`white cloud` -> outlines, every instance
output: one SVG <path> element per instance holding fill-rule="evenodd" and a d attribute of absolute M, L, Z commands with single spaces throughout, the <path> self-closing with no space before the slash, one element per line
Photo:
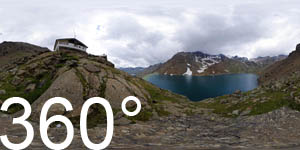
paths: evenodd
<path fill-rule="evenodd" d="M 252 57 L 282 54 L 287 54 L 293 50 L 295 46 L 300 40 L 299 18 L 300 12 L 297 7 L 300 3 L 299 1 L 293 0 L 287 2 L 283 0 L 274 1 L 268 0 L 248 0 L 240 1 L 236 0 L 220 1 L 216 0 L 208 1 L 201 0 L 197 1 L 192 0 L 182 1 L 167 0 L 161 1 L 157 0 L 149 1 L 130 0 L 108 1 L 88 0 L 67 1 L 54 0 L 50 1 L 28 0 L 20 2 L 15 0 L 5 0 L 1 2 L 0 14 L 6 14 L 0 16 L 1 21 L 0 28 L 0 41 L 22 41 L 48 47 L 52 50 L 55 38 L 68 37 L 73 37 L 75 29 L 77 37 L 89 46 L 89 52 L 95 54 L 99 55 L 104 53 L 108 54 L 109 59 L 114 62 L 117 66 L 144 66 L 165 61 L 177 52 L 182 51 L 194 51 L 198 50 L 214 54 L 219 53 Z"/>

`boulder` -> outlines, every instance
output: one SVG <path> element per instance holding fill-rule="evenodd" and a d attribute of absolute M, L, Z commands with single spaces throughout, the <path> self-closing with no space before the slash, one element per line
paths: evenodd
<path fill-rule="evenodd" d="M 17 76 L 15 76 L 11 82 L 12 85 L 16 86 L 22 83 L 23 81 L 23 79 Z"/>
<path fill-rule="evenodd" d="M 237 90 L 233 93 L 239 95 L 243 92 L 241 90 Z"/>
<path fill-rule="evenodd" d="M 27 92 L 31 92 L 35 90 L 36 86 L 37 85 L 33 83 L 31 84 L 30 84 L 26 87 L 25 91 Z"/>
<path fill-rule="evenodd" d="M 26 71 L 22 69 L 20 70 L 16 73 L 17 76 L 21 76 L 25 74 L 26 72 Z"/>
<path fill-rule="evenodd" d="M 114 79 L 108 79 L 106 84 L 105 97 L 109 101 L 113 108 L 117 108 L 120 109 L 123 99 L 127 97 L 127 96 L 131 96 L 134 94 L 130 92 L 127 87 L 120 82 Z M 127 106 L 129 107 L 132 105 L 129 103 L 133 101 L 129 101 Z"/>
<path fill-rule="evenodd" d="M 227 104 L 228 102 L 228 100 L 226 99 L 221 99 L 220 102 L 222 104 Z"/>
<path fill-rule="evenodd" d="M 6 90 L 0 90 L 0 95 L 2 95 L 6 94 Z"/>
<path fill-rule="evenodd" d="M 34 63 L 30 65 L 28 69 L 30 70 L 34 70 L 40 65 L 38 63 Z"/>
<path fill-rule="evenodd" d="M 63 108 L 61 104 L 55 104 L 50 107 L 51 112 L 50 110 L 47 114 L 47 117 L 50 117 L 56 115 L 61 115 L 65 113 L 65 109 L 64 106 Z"/>
<path fill-rule="evenodd" d="M 294 97 L 296 93 L 297 92 L 293 91 L 290 93 L 290 97 L 293 98 L 294 98 Z"/>
<path fill-rule="evenodd" d="M 121 118 L 115 121 L 115 125 L 127 125 L 131 123 L 132 122 L 124 117 Z"/>
<path fill-rule="evenodd" d="M 248 109 L 246 110 L 241 113 L 241 116 L 246 116 L 250 114 L 251 113 L 251 109 Z"/>
<path fill-rule="evenodd" d="M 97 73 L 101 71 L 100 67 L 98 67 L 91 63 L 87 63 L 89 64 L 84 65 L 84 68 L 88 71 L 93 73 Z"/>
<path fill-rule="evenodd" d="M 10 73 L 14 75 L 17 73 L 18 69 L 16 68 L 9 70 Z"/>
<path fill-rule="evenodd" d="M 235 110 L 231 113 L 234 115 L 239 115 L 240 111 L 239 110 Z"/>
<path fill-rule="evenodd" d="M 41 110 L 45 102 L 51 98 L 56 97 L 61 97 L 65 98 L 70 101 L 72 105 L 74 110 L 81 108 L 83 103 L 84 103 L 83 96 L 83 86 L 80 81 L 75 72 L 75 69 L 70 69 L 72 70 L 67 71 L 58 77 L 46 91 L 32 104 L 32 108 L 33 112 L 32 114 L 32 118 L 34 121 L 38 121 Z M 58 115 L 64 113 L 64 107 L 61 105 L 56 105 L 58 106 L 53 106 L 53 110 L 51 106 L 51 108 L 48 113 L 50 114 L 54 114 Z M 76 111 L 72 111 L 70 116 L 79 116 L 80 112 Z M 72 114 L 74 113 L 79 113 L 77 114 Z"/>
<path fill-rule="evenodd" d="M 78 66 L 78 62 L 75 60 L 70 60 L 72 61 L 67 61 L 66 65 L 67 63 L 67 66 L 73 67 L 77 67 Z"/>

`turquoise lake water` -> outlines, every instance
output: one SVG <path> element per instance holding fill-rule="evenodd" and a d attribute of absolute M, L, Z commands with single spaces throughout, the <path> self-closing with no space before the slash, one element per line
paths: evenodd
<path fill-rule="evenodd" d="M 252 90 L 258 86 L 258 81 L 257 83 L 258 76 L 254 74 L 233 74 L 213 76 L 177 76 L 161 75 L 154 74 L 143 78 L 148 81 L 161 88 L 169 90 L 173 92 L 187 96 L 190 100 L 195 101 L 200 101 L 207 98 L 211 98 L 228 94 L 233 94 L 236 90 L 247 91 Z"/>

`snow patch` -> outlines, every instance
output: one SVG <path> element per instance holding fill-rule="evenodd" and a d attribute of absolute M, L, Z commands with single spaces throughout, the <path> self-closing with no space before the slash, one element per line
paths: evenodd
<path fill-rule="evenodd" d="M 219 59 L 222 57 L 218 56 L 209 56 L 204 58 L 198 57 L 196 56 L 195 58 L 196 62 L 201 64 L 202 65 L 199 69 L 199 70 L 196 71 L 199 73 L 203 73 L 208 67 L 218 63 L 220 63 L 221 60 Z"/>
<path fill-rule="evenodd" d="M 189 67 L 187 67 L 187 71 L 182 75 L 190 75 L 191 77 L 192 73 L 192 72 Z"/>

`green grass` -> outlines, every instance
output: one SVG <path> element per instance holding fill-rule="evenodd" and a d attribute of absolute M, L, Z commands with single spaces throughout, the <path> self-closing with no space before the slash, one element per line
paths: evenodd
<path fill-rule="evenodd" d="M 148 121 L 152 118 L 153 114 L 152 110 L 150 109 L 142 109 L 140 113 L 137 115 L 132 117 L 128 117 L 126 118 L 132 121 Z"/>
<path fill-rule="evenodd" d="M 99 96 L 105 98 L 106 84 L 107 83 L 103 80 L 104 83 L 100 84 L 100 87 Z"/>
<path fill-rule="evenodd" d="M 288 96 L 286 93 L 280 92 L 268 92 L 266 93 L 258 96 L 254 98 L 250 98 L 246 100 L 242 101 L 240 101 L 235 104 L 229 102 L 232 100 L 234 100 L 234 98 L 229 96 L 223 96 L 216 98 L 213 102 L 209 103 L 204 102 L 200 102 L 196 104 L 199 107 L 213 109 L 213 113 L 219 114 L 225 117 L 235 117 L 237 116 L 230 114 L 235 110 L 239 110 L 239 112 L 243 112 L 247 109 L 251 109 L 251 113 L 247 115 L 258 115 L 270 112 L 271 111 L 278 109 L 285 106 L 289 106 L 290 102 L 287 97 Z M 264 101 L 266 102 L 263 102 L 260 100 L 256 102 L 252 101 L 254 99 L 260 99 L 265 97 L 269 99 Z M 229 103 L 221 103 L 222 98 L 223 99 L 228 99 Z M 247 94 L 246 92 L 243 96 L 244 96 L 248 95 Z M 238 100 L 240 99 L 235 99 Z"/>
<path fill-rule="evenodd" d="M 155 106 L 154 108 L 158 115 L 158 116 L 162 117 L 165 116 L 169 116 L 171 113 L 167 111 L 161 106 L 157 105 L 159 106 Z"/>
<path fill-rule="evenodd" d="M 278 92 L 273 92 L 269 93 L 263 95 L 266 97 L 268 97 L 272 99 L 265 101 L 267 102 L 261 103 L 254 103 L 253 109 L 252 110 L 250 114 L 251 115 L 257 115 L 266 113 L 280 108 L 284 106 L 288 106 L 289 104 L 289 102 L 287 98 L 287 94 L 286 93 Z"/>
<path fill-rule="evenodd" d="M 80 71 L 76 68 L 76 72 L 75 73 L 77 77 L 78 77 L 80 81 L 83 86 L 83 97 L 84 99 L 88 99 L 87 95 L 88 97 L 88 91 L 87 90 L 89 89 L 89 85 L 85 78 Z"/>
<path fill-rule="evenodd" d="M 64 66 L 64 64 L 56 64 L 55 66 L 56 68 L 60 68 Z"/>
<path fill-rule="evenodd" d="M 61 56 L 63 59 L 67 61 L 68 60 L 77 60 L 78 62 L 79 58 L 79 57 L 75 55 L 71 55 L 64 53 L 62 53 Z"/>
<path fill-rule="evenodd" d="M 16 87 L 11 84 L 12 77 L 10 76 L 8 77 L 6 81 L 0 88 L 0 89 L 4 89 L 6 92 L 6 94 L 2 95 L 0 95 L 0 99 L 5 100 L 12 97 L 21 97 L 25 99 L 31 104 L 37 99 L 49 88 L 52 83 L 52 78 L 49 73 L 44 73 L 44 74 L 40 76 L 40 79 L 36 78 L 37 79 L 31 78 L 26 78 L 23 80 L 29 81 L 32 83 L 36 84 L 38 86 L 43 80 L 44 82 L 43 86 L 39 88 L 37 86 L 34 91 L 28 92 L 26 92 L 26 86 L 24 85 L 19 85 Z M 14 113 L 18 111 L 23 109 L 24 108 L 20 105 L 13 105 L 8 109 L 8 113 Z"/>
<path fill-rule="evenodd" d="M 137 84 L 139 84 L 143 87 L 144 87 L 146 91 L 150 94 L 152 100 L 154 100 L 159 102 L 163 101 L 178 102 L 178 99 L 174 96 L 170 96 L 168 95 L 168 91 L 158 88 L 151 84 L 143 80 L 142 80 Z M 153 101 L 149 102 L 152 103 L 152 102 Z"/>

